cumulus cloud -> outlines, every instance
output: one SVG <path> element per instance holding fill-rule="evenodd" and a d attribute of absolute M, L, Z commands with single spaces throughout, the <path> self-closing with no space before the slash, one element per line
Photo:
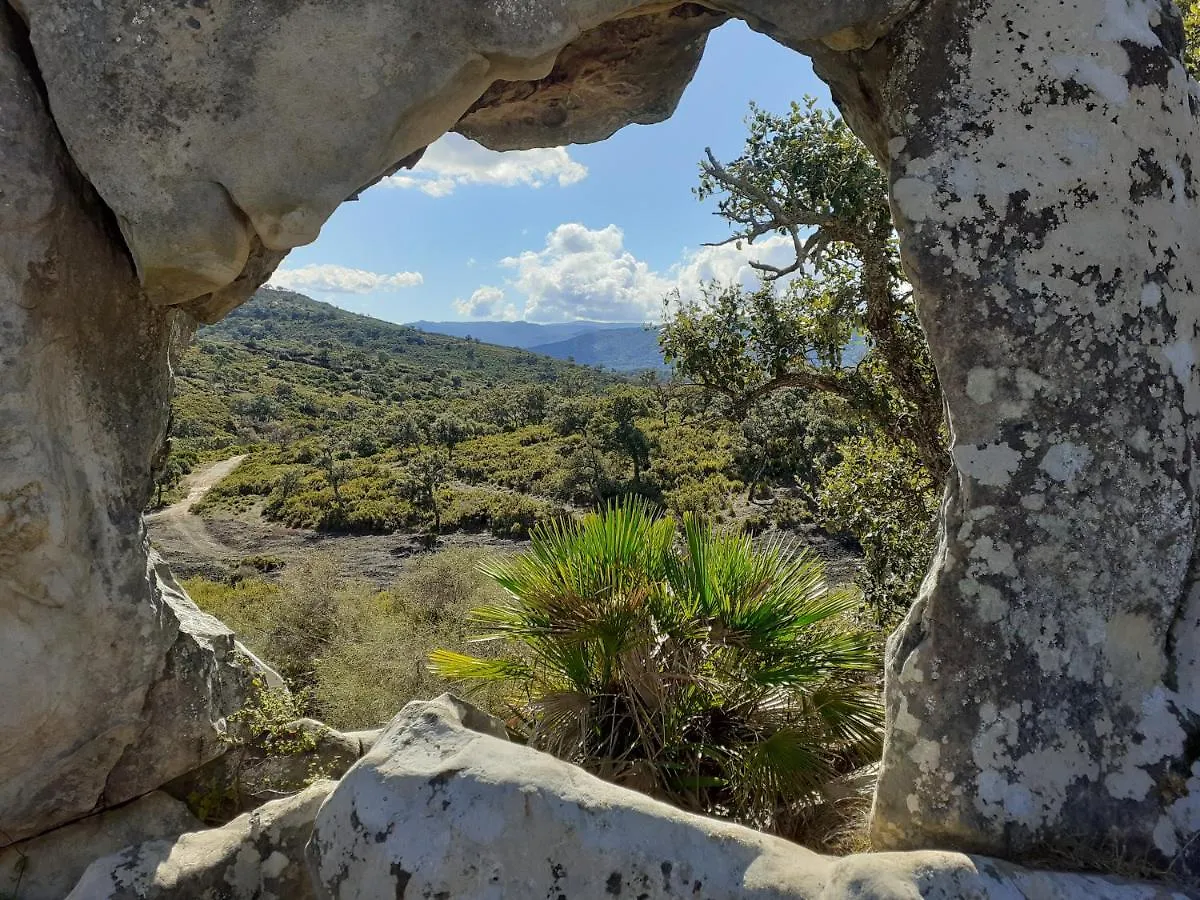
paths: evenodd
<path fill-rule="evenodd" d="M 571 158 L 565 148 L 550 148 L 502 152 L 491 151 L 459 135 L 448 134 L 429 147 L 424 156 L 413 170 L 396 174 L 384 179 L 382 183 L 389 187 L 418 189 L 431 196 L 442 197 L 450 194 L 460 186 L 477 184 L 507 187 L 522 186 L 539 188 L 553 183 L 563 188 L 583 180 L 588 174 L 587 168 Z"/>
<path fill-rule="evenodd" d="M 497 287 L 485 285 L 474 291 L 468 300 L 457 299 L 453 301 L 453 306 L 460 315 L 472 319 L 500 319 L 510 321 L 519 319 L 519 313 L 514 303 L 502 304 L 506 293 Z"/>
<path fill-rule="evenodd" d="M 736 283 L 747 289 L 754 289 L 762 282 L 759 273 L 751 266 L 751 262 L 759 262 L 781 267 L 795 260 L 794 245 L 789 237 L 774 235 L 749 245 L 744 242 L 704 247 L 686 254 L 681 262 L 671 269 L 671 277 L 683 300 L 698 298 L 702 284 L 715 280 L 723 284 Z"/>
<path fill-rule="evenodd" d="M 272 286 L 291 290 L 351 294 L 366 294 L 381 291 L 393 291 L 423 284 L 423 276 L 418 272 L 404 272 L 385 274 L 331 264 L 314 264 L 292 269 L 281 269 L 276 271 L 268 283 Z"/>
<path fill-rule="evenodd" d="M 514 271 L 513 286 L 526 297 L 524 317 L 532 321 L 559 321 L 577 318 L 616 321 L 642 321 L 653 315 L 671 284 L 625 248 L 623 231 L 615 224 L 596 231 L 574 222 L 559 226 L 547 236 L 545 247 L 538 251 L 526 251 L 518 256 L 503 259 L 500 264 Z"/>
<path fill-rule="evenodd" d="M 616 224 L 596 231 L 576 222 L 561 225 L 547 236 L 544 248 L 501 260 L 501 264 L 515 272 L 511 285 L 526 298 L 523 318 L 533 321 L 553 322 L 579 318 L 606 321 L 646 321 L 660 318 L 664 296 L 676 289 L 684 301 L 698 297 L 702 283 L 716 279 L 723 283 L 737 282 L 748 288 L 759 283 L 750 261 L 764 261 L 778 266 L 788 261 L 791 250 L 790 239 L 776 236 L 757 242 L 754 246 L 730 244 L 687 252 L 681 261 L 662 273 L 654 270 L 624 246 L 624 234 Z"/>

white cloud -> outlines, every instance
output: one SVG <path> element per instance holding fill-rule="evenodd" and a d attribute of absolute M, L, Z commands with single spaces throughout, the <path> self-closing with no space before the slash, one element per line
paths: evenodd
<path fill-rule="evenodd" d="M 545 248 L 502 260 L 500 264 L 515 271 L 511 285 L 526 298 L 523 318 L 533 321 L 560 321 L 578 318 L 606 321 L 656 321 L 661 315 L 664 297 L 676 288 L 685 301 L 699 296 L 702 283 L 716 279 L 723 283 L 737 282 L 748 288 L 758 284 L 758 276 L 750 264 L 751 260 L 780 265 L 788 261 L 792 243 L 785 237 L 773 236 L 752 246 L 732 244 L 690 251 L 666 272 L 657 272 L 624 247 L 624 234 L 616 224 L 595 231 L 575 222 L 559 226 L 547 236 Z"/>
<path fill-rule="evenodd" d="M 559 226 L 547 236 L 545 247 L 539 251 L 526 251 L 518 256 L 503 259 L 500 264 L 515 271 L 513 284 L 526 298 L 524 317 L 532 321 L 559 321 L 577 318 L 617 321 L 642 321 L 653 316 L 671 284 L 623 247 L 623 231 L 615 224 L 595 231 L 575 222 Z"/>
<path fill-rule="evenodd" d="M 790 237 L 774 235 L 750 245 L 744 242 L 704 247 L 686 254 L 681 262 L 672 267 L 671 274 L 682 300 L 698 298 L 702 284 L 715 280 L 723 284 L 737 283 L 746 289 L 754 289 L 761 283 L 761 276 L 751 265 L 752 261 L 781 267 L 795 260 L 795 252 Z"/>
<path fill-rule="evenodd" d="M 515 305 L 511 303 L 502 305 L 505 296 L 504 291 L 493 286 L 485 285 L 474 291 L 468 300 L 457 299 L 453 301 L 454 308 L 463 317 L 471 319 L 499 319 L 510 321 L 519 319 L 519 313 Z"/>
<path fill-rule="evenodd" d="M 508 187 L 523 186 L 538 188 L 554 183 L 563 188 L 587 178 L 588 168 L 571 158 L 564 147 L 502 152 L 491 151 L 459 135 L 448 134 L 429 147 L 424 156 L 413 170 L 395 174 L 384 179 L 382 185 L 399 188 L 416 188 L 433 197 L 444 197 L 460 186 L 478 184 Z"/>
<path fill-rule="evenodd" d="M 293 269 L 281 269 L 276 271 L 269 281 L 270 286 L 299 291 L 318 291 L 331 293 L 364 294 L 382 291 L 393 291 L 422 284 L 424 279 L 420 272 L 404 272 L 384 274 L 332 264 L 313 264 Z"/>

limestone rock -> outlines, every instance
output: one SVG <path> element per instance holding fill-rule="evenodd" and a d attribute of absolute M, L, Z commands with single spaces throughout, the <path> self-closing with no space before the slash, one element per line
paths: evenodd
<path fill-rule="evenodd" d="M 152 841 L 97 860 L 89 867 L 66 900 L 173 900 L 177 898 L 221 898 L 225 900 L 306 900 L 313 897 L 303 855 L 317 810 L 333 788 L 333 781 L 321 781 L 298 794 L 268 803 L 220 828 L 185 834 L 173 841 Z"/>
<path fill-rule="evenodd" d="M 203 827 L 184 805 L 162 792 L 154 792 L 124 805 L 74 822 L 35 838 L 6 847 L 0 847 L 0 896 L 31 900 L 60 900 L 68 894 L 90 864 L 95 860 L 136 844 L 173 837 Z"/>
<path fill-rule="evenodd" d="M 224 753 L 228 747 L 222 740 L 226 716 L 240 709 L 250 695 L 255 672 L 248 658 L 239 655 L 233 633 L 215 618 L 199 610 L 174 579 L 162 558 L 152 551 L 151 560 L 163 603 L 162 611 L 164 622 L 173 617 L 176 636 L 165 657 L 163 675 L 150 686 L 143 705 L 140 721 L 141 733 L 109 774 L 105 788 L 106 801 L 117 803 L 163 784 L 181 772 L 191 771 Z"/>
<path fill-rule="evenodd" d="M 943 505 L 941 537 L 931 574 L 905 623 L 889 643 L 887 666 L 888 733 L 874 813 L 874 842 L 890 849 L 961 848 L 1014 857 L 1052 847 L 1066 856 L 1100 862 L 1127 854 L 1189 877 L 1200 877 L 1200 496 L 1200 303 L 1200 185 L 1193 163 L 1200 140 L 1200 93 L 1181 63 L 1182 29 L 1174 5 L 1153 0 L 1061 6 L 1031 0 L 981 7 L 958 0 L 926 3 L 852 65 L 886 131 L 896 221 L 949 410 L 955 468 Z M 840 64 L 829 54 L 818 66 L 823 73 Z"/>
<path fill-rule="evenodd" d="M 563 49 L 548 76 L 536 81 L 496 81 L 457 123 L 454 130 L 492 149 L 505 150 L 602 141 L 629 123 L 652 124 L 670 117 L 701 59 L 709 31 L 725 22 L 729 16 L 690 2 L 672 8 L 618 19 L 587 32 Z"/>
<path fill-rule="evenodd" d="M 80 3 L 75 0 L 21 0 L 17 7 L 25 17 L 58 126 L 75 161 L 115 214 L 148 293 L 158 303 L 181 303 L 213 294 L 193 307 L 206 319 L 220 315 L 236 297 L 222 298 L 220 292 L 246 272 L 248 260 L 311 242 L 337 205 L 449 129 L 496 82 L 534 82 L 547 76 L 564 46 L 617 18 L 680 8 L 694 14 L 696 4 L 636 0 L 532 0 L 520 4 L 453 0 L 430 4 L 384 0 L 209 3 L 133 0 Z M 581 111 L 571 112 L 567 135 L 597 136 L 618 126 L 622 107 L 628 119 L 662 117 L 692 73 L 706 14 L 672 32 L 684 46 L 662 46 L 665 62 L 657 70 L 643 51 L 624 58 L 634 75 L 654 83 L 617 100 L 615 84 L 605 89 L 596 125 Z M 883 19 L 907 1 L 744 0 L 733 5 L 762 30 L 782 29 L 813 39 Z M 261 276 L 261 261 L 251 264 L 247 287 Z M 559 88 L 543 92 L 561 100 Z"/>
<path fill-rule="evenodd" d="M 315 720 L 304 719 L 284 726 L 272 739 L 272 752 L 253 743 L 239 743 L 208 764 L 166 784 L 162 790 L 187 803 L 208 825 L 223 824 L 238 815 L 255 809 L 278 796 L 301 791 L 316 780 L 340 778 L 366 751 L 361 734 L 342 734 Z M 377 733 L 365 732 L 368 740 L 377 739 Z"/>
<path fill-rule="evenodd" d="M 165 432 L 170 392 L 168 354 L 172 335 L 182 329 L 178 314 L 155 308 L 147 301 L 107 213 L 67 156 L 42 97 L 17 19 L 0 14 L 0 347 L 0 697 L 0 827 L 7 840 L 22 840 L 151 790 L 219 753 L 218 732 L 225 716 L 239 707 L 242 668 L 235 662 L 232 634 L 190 606 L 148 552 L 141 516 Z"/>
<path fill-rule="evenodd" d="M 447 695 L 429 703 L 412 703 L 394 720 L 371 752 L 341 781 L 318 814 L 308 852 L 318 896 L 327 900 L 354 900 L 371 897 L 519 898 L 534 897 L 604 898 L 626 896 L 653 900 L 694 896 L 723 900 L 815 900 L 949 898 L 993 900 L 1150 900 L 1185 897 L 1169 890 L 1097 877 L 1034 872 L 992 860 L 951 853 L 880 854 L 839 859 L 822 856 L 785 841 L 724 822 L 692 815 L 600 780 L 550 756 L 503 740 L 501 730 L 467 705 Z"/>

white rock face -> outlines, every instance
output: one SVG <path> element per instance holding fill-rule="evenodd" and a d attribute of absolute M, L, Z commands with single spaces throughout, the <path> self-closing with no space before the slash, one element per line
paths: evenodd
<path fill-rule="evenodd" d="M 297 795 L 276 800 L 219 828 L 185 834 L 174 840 L 152 841 L 94 861 L 68 896 L 66 900 L 182 900 L 186 898 L 208 898 L 224 900 L 310 900 L 313 896 L 304 860 L 304 850 L 317 811 L 335 783 L 321 780 Z"/>
<path fill-rule="evenodd" d="M 328 900 L 393 897 L 498 900 L 509 898 L 661 898 L 702 897 L 714 900 L 842 900 L 846 898 L 974 898 L 978 900 L 1144 900 L 1185 897 L 1171 891 L 1096 877 L 1033 872 L 992 860 L 949 853 L 884 854 L 837 859 L 819 856 L 796 845 L 737 826 L 689 814 L 602 781 L 552 757 L 502 740 L 496 723 L 449 695 L 431 702 L 410 704 L 391 724 L 373 750 L 348 773 L 319 812 L 308 852 L 318 897 Z"/>
<path fill-rule="evenodd" d="M 1200 144 L 1200 91 L 1179 62 L 1182 31 L 1174 5 L 1156 0 L 1084 0 L 1066 5 L 1027 0 L 989 4 L 939 0 L 920 6 L 860 63 L 874 72 L 891 161 L 894 212 L 948 403 L 955 461 L 934 571 L 888 653 L 888 738 L 875 807 L 875 840 L 885 848 L 959 847 L 1012 856 L 1049 845 L 1098 862 L 1123 850 L 1200 876 L 1200 567 L 1200 470 L 1194 460 L 1200 441 L 1200 302 L 1200 187 L 1192 164 Z"/>
<path fill-rule="evenodd" d="M 140 519 L 165 428 L 169 391 L 168 347 L 178 314 L 153 308 L 139 289 L 127 255 L 111 230 L 104 210 L 64 152 L 35 82 L 22 63 L 24 50 L 8 16 L 0 16 L 0 354 L 0 826 L 6 842 L 28 837 L 147 792 L 219 753 L 218 731 L 225 715 L 240 707 L 247 672 L 236 660 L 232 633 L 191 605 L 149 553 Z"/>
<path fill-rule="evenodd" d="M 29 24 L 35 50 L 61 132 L 74 159 L 117 217 L 149 295 L 158 302 L 177 303 L 223 289 L 242 273 L 256 246 L 280 252 L 312 241 L 338 204 L 450 129 L 495 81 L 530 81 L 548 75 L 561 48 L 616 17 L 658 12 L 663 4 L 641 0 L 576 0 L 393 2 L 386 0 L 208 3 L 132 0 L 80 3 L 70 0 L 22 0 L 16 5 Z M 899 0 L 856 0 L 852 3 L 747 0 L 739 5 L 765 30 L 780 22 L 815 38 L 880 17 L 905 4 Z M 650 102 L 658 119 L 674 108 L 679 83 L 661 88 L 668 104 Z M 624 101 L 626 122 L 646 111 L 640 95 Z M 681 65 L 674 76 L 686 82 L 695 66 Z M 573 117 L 573 126 L 591 135 L 582 113 Z M 642 69 L 641 80 L 663 74 Z"/>
<path fill-rule="evenodd" d="M 67 895 L 92 862 L 129 846 L 176 836 L 203 827 L 183 804 L 162 792 L 154 792 L 123 806 L 94 815 L 24 842 L 0 849 L 0 896 L 31 900 L 60 900 Z"/>

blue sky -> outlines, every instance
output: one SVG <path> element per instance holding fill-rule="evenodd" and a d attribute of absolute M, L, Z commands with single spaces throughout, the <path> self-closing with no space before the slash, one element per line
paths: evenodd
<path fill-rule="evenodd" d="M 705 278 L 747 278 L 746 258 L 768 258 L 783 249 L 778 241 L 740 252 L 732 246 L 702 249 L 702 244 L 728 236 L 723 222 L 712 215 L 713 205 L 696 201 L 697 164 L 707 145 L 722 159 L 735 158 L 745 137 L 744 121 L 750 101 L 777 112 L 808 93 L 829 104 L 827 89 L 814 77 L 808 60 L 735 22 L 713 32 L 699 70 L 672 119 L 654 126 L 629 126 L 603 143 L 498 155 L 451 134 L 431 147 L 418 167 L 364 193 L 359 201 L 342 205 L 314 244 L 294 250 L 272 281 L 351 310 L 394 321 L 506 318 L 549 321 L 585 318 L 609 321 L 644 321 L 656 317 L 664 294 L 675 287 L 688 297 Z"/>

